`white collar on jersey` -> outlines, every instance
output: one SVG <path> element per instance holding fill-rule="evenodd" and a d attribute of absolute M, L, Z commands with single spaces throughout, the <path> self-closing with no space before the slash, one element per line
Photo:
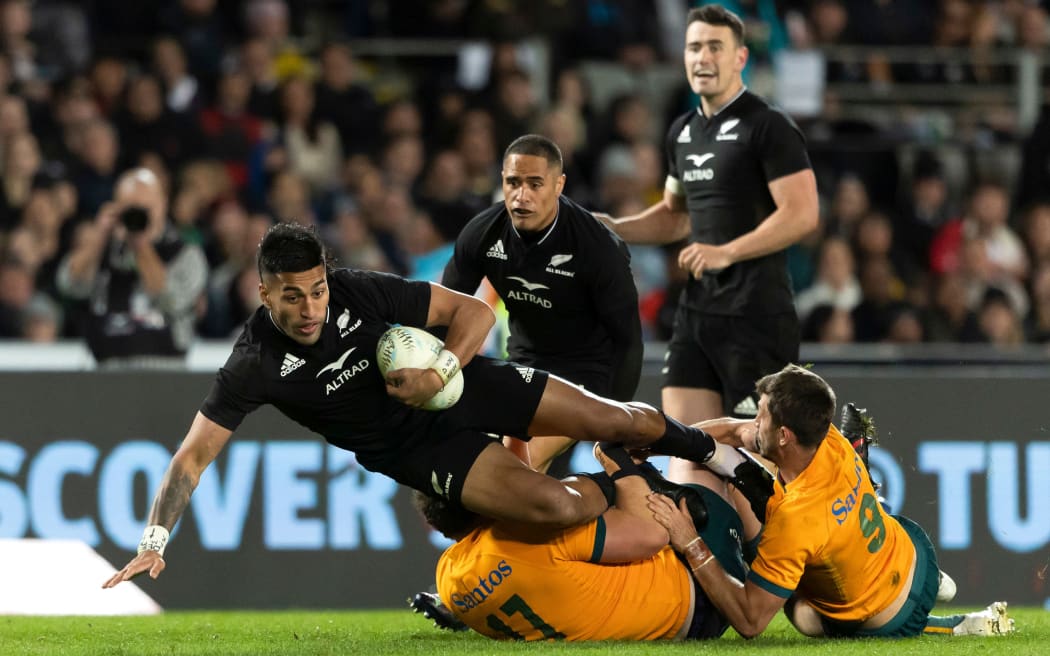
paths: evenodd
<path fill-rule="evenodd" d="M 709 117 L 705 116 L 702 109 L 702 103 L 696 108 L 699 115 L 706 118 L 712 119 L 717 116 L 743 95 L 747 91 L 747 87 L 745 84 L 739 92 L 735 95 Z"/>
<path fill-rule="evenodd" d="M 551 235 L 560 217 L 560 208 L 561 200 L 559 196 L 556 214 L 554 219 L 551 224 L 547 229 L 545 234 L 532 245 L 538 245 L 542 243 Z M 512 221 L 511 226 L 516 235 L 521 239 L 521 235 L 514 226 Z"/>

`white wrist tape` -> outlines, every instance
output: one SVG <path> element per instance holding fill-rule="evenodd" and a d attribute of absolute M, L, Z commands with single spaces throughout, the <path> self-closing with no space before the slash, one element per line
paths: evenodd
<path fill-rule="evenodd" d="M 443 388 L 460 370 L 460 363 L 458 357 L 453 353 L 443 348 L 430 368 L 435 370 L 442 380 Z"/>
<path fill-rule="evenodd" d="M 170 536 L 169 532 L 165 527 L 158 525 L 151 525 L 146 528 L 142 538 L 138 546 L 138 554 L 147 551 L 156 551 L 162 556 Z"/>

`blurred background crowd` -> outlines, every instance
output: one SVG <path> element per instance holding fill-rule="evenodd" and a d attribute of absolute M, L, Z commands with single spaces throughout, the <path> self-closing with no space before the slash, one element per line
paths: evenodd
<path fill-rule="evenodd" d="M 516 137 L 532 131 L 551 137 L 564 151 L 568 195 L 589 208 L 619 216 L 636 212 L 661 197 L 665 173 L 664 138 L 671 118 L 697 104 L 686 85 L 681 52 L 689 0 L 222 0 L 0 0 L 0 338 L 42 341 L 83 337 L 86 300 L 66 296 L 55 279 L 62 261 L 92 229 L 122 173 L 137 166 L 153 170 L 166 194 L 168 220 L 183 241 L 201 248 L 208 262 L 207 284 L 193 310 L 197 337 L 228 338 L 258 305 L 254 249 L 267 228 L 279 219 L 316 225 L 341 264 L 437 281 L 458 231 L 474 214 L 499 199 L 501 151 Z M 788 109 L 806 134 L 822 198 L 822 228 L 789 253 L 806 342 L 984 342 L 1003 345 L 1050 341 L 1050 112 L 1047 108 L 1048 3 L 1020 0 L 730 0 L 722 3 L 746 19 L 751 59 L 745 78 L 752 89 Z M 676 245 L 631 248 L 647 340 L 667 340 L 682 275 L 674 266 Z"/>

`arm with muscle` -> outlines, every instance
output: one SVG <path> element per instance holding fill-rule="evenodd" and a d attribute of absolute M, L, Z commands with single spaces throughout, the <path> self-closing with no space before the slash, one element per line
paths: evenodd
<path fill-rule="evenodd" d="M 182 444 L 172 459 L 154 499 L 149 518 L 149 526 L 162 526 L 170 532 L 185 510 L 204 470 L 217 456 L 232 435 L 231 431 L 214 422 L 198 412 Z M 166 566 L 160 552 L 153 550 L 143 550 L 123 568 L 103 584 L 103 588 L 109 588 L 147 571 L 152 578 L 157 578 Z"/>
<path fill-rule="evenodd" d="M 690 230 L 690 223 L 686 208 L 685 197 L 665 189 L 663 199 L 638 214 L 617 218 L 601 213 L 594 213 L 595 217 L 604 223 L 627 243 L 660 244 L 672 243 L 688 237 Z"/>

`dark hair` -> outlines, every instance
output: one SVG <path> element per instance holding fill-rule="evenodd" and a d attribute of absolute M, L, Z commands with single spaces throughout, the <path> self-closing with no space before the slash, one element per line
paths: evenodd
<path fill-rule="evenodd" d="M 541 135 L 533 134 L 528 134 L 515 139 L 507 148 L 503 157 L 504 162 L 511 155 L 516 154 L 543 157 L 547 162 L 549 166 L 555 165 L 560 170 L 563 166 L 562 154 L 558 146 L 551 140 Z"/>
<path fill-rule="evenodd" d="M 413 502 L 424 518 L 432 527 L 450 539 L 460 539 L 479 525 L 483 519 L 480 515 L 466 509 L 461 505 L 442 498 L 433 497 L 414 489 L 413 494 Z"/>
<path fill-rule="evenodd" d="M 264 236 L 258 247 L 258 267 L 260 276 L 289 272 L 296 273 L 307 271 L 320 265 L 328 267 L 328 260 L 324 244 L 314 228 L 283 220 L 271 227 Z"/>
<path fill-rule="evenodd" d="M 720 5 L 714 4 L 710 4 L 697 8 L 691 9 L 687 17 L 687 27 L 694 22 L 702 22 L 712 25 L 729 27 L 733 33 L 738 46 L 744 44 L 745 33 L 744 23 L 737 15 Z"/>
<path fill-rule="evenodd" d="M 815 373 L 797 365 L 789 364 L 780 371 L 763 377 L 756 384 L 757 393 L 768 396 L 768 407 L 771 419 L 776 427 L 787 427 L 795 433 L 801 445 L 814 448 L 822 442 L 832 421 L 836 405 L 836 397 L 828 383 Z"/>

